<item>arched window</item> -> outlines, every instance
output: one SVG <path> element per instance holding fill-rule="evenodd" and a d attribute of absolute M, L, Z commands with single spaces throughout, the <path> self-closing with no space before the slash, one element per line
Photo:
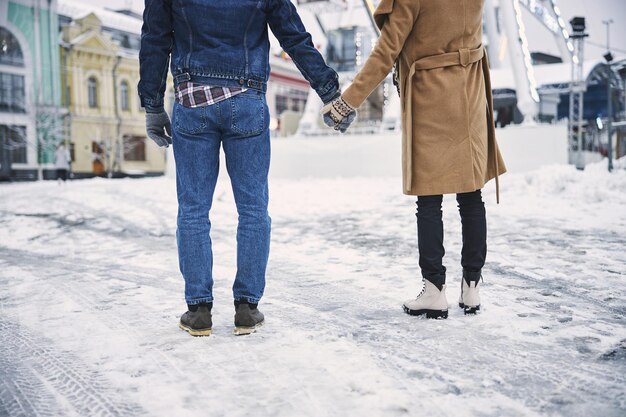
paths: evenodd
<path fill-rule="evenodd" d="M 121 85 L 120 86 L 120 105 L 122 110 L 124 111 L 128 111 L 129 109 L 129 85 L 127 81 L 122 81 Z"/>
<path fill-rule="evenodd" d="M 11 32 L 0 26 L 0 64 L 23 67 L 24 65 L 24 58 L 22 50 L 17 39 Z"/>
<path fill-rule="evenodd" d="M 97 108 L 98 106 L 98 83 L 95 77 L 90 77 L 87 82 L 88 86 L 88 103 L 90 108 Z"/>

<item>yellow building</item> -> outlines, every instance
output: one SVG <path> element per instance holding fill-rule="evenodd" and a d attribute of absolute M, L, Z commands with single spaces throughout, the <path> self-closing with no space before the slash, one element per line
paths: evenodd
<path fill-rule="evenodd" d="M 69 110 L 66 122 L 72 156 L 72 170 L 76 177 L 87 177 L 95 175 L 124 176 L 159 175 L 165 171 L 165 152 L 145 136 L 145 112 L 140 106 L 136 88 L 139 78 L 138 48 L 141 20 L 121 13 L 82 5 L 78 2 L 67 0 L 59 0 L 59 21 L 61 32 L 61 49 L 60 54 L 62 86 L 62 101 Z M 171 105 L 171 91 L 166 102 L 167 109 Z"/>

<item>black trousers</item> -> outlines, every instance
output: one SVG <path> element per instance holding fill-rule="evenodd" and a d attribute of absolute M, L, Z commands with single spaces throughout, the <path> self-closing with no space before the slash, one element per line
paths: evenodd
<path fill-rule="evenodd" d="M 62 179 L 60 180 L 66 181 L 67 179 L 68 170 L 66 169 L 57 169 L 57 179 Z"/>
<path fill-rule="evenodd" d="M 419 196 L 417 200 L 417 227 L 419 258 L 419 263 L 423 277 L 439 287 L 445 284 L 446 274 L 446 269 L 442 262 L 445 252 L 443 243 L 444 235 L 442 216 L 442 195 L 434 195 L 432 196 Z M 482 199 L 481 190 L 468 193 L 460 193 L 456 195 L 462 224 L 462 237 L 463 241 L 461 263 L 467 280 L 479 280 L 480 272 L 485 262 L 487 247 L 486 211 Z"/>

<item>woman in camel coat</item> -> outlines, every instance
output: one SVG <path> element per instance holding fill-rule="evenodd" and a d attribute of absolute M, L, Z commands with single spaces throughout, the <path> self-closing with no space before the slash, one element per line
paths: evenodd
<path fill-rule="evenodd" d="M 496 193 L 499 194 L 498 175 L 505 173 L 505 166 L 496 143 L 489 72 L 486 52 L 482 45 L 482 13 L 484 0 L 382 0 L 373 15 L 381 33 L 377 45 L 359 73 L 344 94 L 324 109 L 325 121 L 343 131 L 355 116 L 354 111 L 385 78 L 395 62 L 402 106 L 403 137 L 402 144 L 403 190 L 405 194 L 418 196 L 417 211 L 419 260 L 425 287 L 417 298 L 403 303 L 408 314 L 432 317 L 447 317 L 447 301 L 445 297 L 445 268 L 441 262 L 444 254 L 441 203 L 443 194 L 456 193 L 463 225 L 463 248 L 462 253 L 463 279 L 460 304 L 468 314 L 479 310 L 478 285 L 486 254 L 486 222 L 481 190 L 488 180 L 496 178 Z"/>

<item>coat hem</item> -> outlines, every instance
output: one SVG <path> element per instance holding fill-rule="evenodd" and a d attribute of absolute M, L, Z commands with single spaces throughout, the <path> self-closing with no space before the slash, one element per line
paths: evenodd
<path fill-rule="evenodd" d="M 469 193 L 481 189 L 490 181 L 495 178 L 495 175 L 491 175 L 483 183 L 467 184 L 468 183 L 451 185 L 447 187 L 418 187 L 414 188 L 409 191 L 403 190 L 403 195 L 416 196 L 424 196 L 448 194 Z M 500 170 L 499 175 L 504 174 L 507 170 Z"/>

